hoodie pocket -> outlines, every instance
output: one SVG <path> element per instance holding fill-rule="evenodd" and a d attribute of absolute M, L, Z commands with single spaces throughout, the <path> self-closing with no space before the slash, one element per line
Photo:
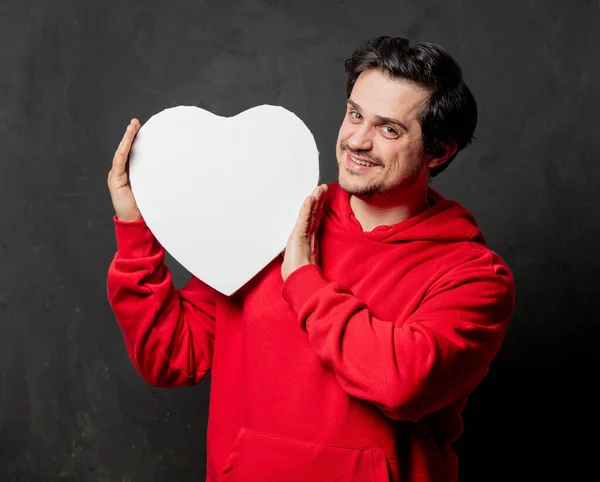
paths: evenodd
<path fill-rule="evenodd" d="M 278 482 L 282 481 L 291 482 L 389 482 L 389 477 L 387 460 L 382 450 L 375 448 L 363 449 L 315 443 L 257 432 L 242 428 L 238 434 L 227 462 L 222 471 L 223 482 Z"/>

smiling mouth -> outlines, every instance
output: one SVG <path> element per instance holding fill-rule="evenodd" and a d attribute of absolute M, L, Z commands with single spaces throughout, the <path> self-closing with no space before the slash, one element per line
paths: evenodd
<path fill-rule="evenodd" d="M 379 166 L 379 164 L 368 161 L 361 159 L 359 159 L 351 155 L 349 155 L 351 161 L 359 165 L 367 167 L 375 167 Z"/>

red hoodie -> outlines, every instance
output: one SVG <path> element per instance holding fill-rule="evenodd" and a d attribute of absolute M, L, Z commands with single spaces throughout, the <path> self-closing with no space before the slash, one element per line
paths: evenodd
<path fill-rule="evenodd" d="M 183 289 L 177 291 L 163 262 L 165 252 L 143 222 L 115 222 L 118 250 L 108 272 L 108 295 L 133 363 L 146 382 L 158 387 L 196 385 L 212 369 L 207 445 L 207 482 L 313 482 L 457 481 L 457 461 L 450 444 L 462 433 L 461 414 L 468 394 L 479 384 L 500 347 L 514 309 L 514 281 L 510 269 L 498 255 L 488 249 L 472 215 L 467 210 L 430 189 L 431 208 L 403 222 L 364 233 L 350 208 L 348 195 L 334 182 L 328 189 L 323 226 L 319 238 L 321 264 L 299 268 L 283 283 L 280 256 L 237 293 L 227 298 L 194 277 Z"/>

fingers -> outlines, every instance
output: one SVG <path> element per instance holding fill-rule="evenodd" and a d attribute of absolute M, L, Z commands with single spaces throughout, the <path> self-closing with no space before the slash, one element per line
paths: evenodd
<path fill-rule="evenodd" d="M 312 194 L 307 197 L 303 203 L 296 223 L 295 230 L 297 234 L 307 236 L 310 223 L 311 215 L 315 201 L 315 198 Z"/>
<path fill-rule="evenodd" d="M 136 119 L 132 119 L 127 127 L 123 137 L 115 153 L 112 165 L 113 173 L 118 176 L 124 173 L 126 168 L 129 153 L 134 139 L 141 126 L 140 122 Z"/>
<path fill-rule="evenodd" d="M 314 232 L 314 228 L 317 214 L 317 209 L 319 201 L 320 195 L 320 189 L 316 188 L 311 195 L 314 200 L 311 206 L 311 208 L 307 222 L 307 234 L 310 236 Z"/>
<path fill-rule="evenodd" d="M 316 231 L 320 220 L 320 215 L 323 210 L 325 196 L 324 195 L 327 189 L 327 185 L 320 185 L 306 198 L 300 210 L 295 229 L 296 233 L 305 236 L 309 236 Z"/>
<path fill-rule="evenodd" d="M 323 210 L 325 201 L 325 194 L 327 190 L 327 184 L 322 184 L 313 191 L 312 195 L 315 199 L 310 215 L 308 230 L 308 234 L 312 234 L 316 233 L 320 224 L 322 217 Z"/>
<path fill-rule="evenodd" d="M 321 219 L 323 215 L 325 202 L 326 198 L 326 194 L 328 187 L 325 183 L 321 187 L 321 192 L 320 196 L 318 200 L 317 212 L 318 214 L 317 220 L 318 222 L 320 217 Z"/>

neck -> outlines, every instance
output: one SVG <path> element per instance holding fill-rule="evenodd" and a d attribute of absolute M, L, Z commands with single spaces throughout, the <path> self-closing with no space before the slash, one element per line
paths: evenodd
<path fill-rule="evenodd" d="M 371 231 L 377 227 L 383 225 L 389 226 L 397 224 L 426 210 L 429 206 L 427 195 L 427 189 L 423 189 L 416 196 L 414 192 L 405 192 L 393 198 L 378 198 L 374 197 L 362 198 L 352 195 L 350 198 L 350 205 L 355 216 L 365 232 Z"/>

